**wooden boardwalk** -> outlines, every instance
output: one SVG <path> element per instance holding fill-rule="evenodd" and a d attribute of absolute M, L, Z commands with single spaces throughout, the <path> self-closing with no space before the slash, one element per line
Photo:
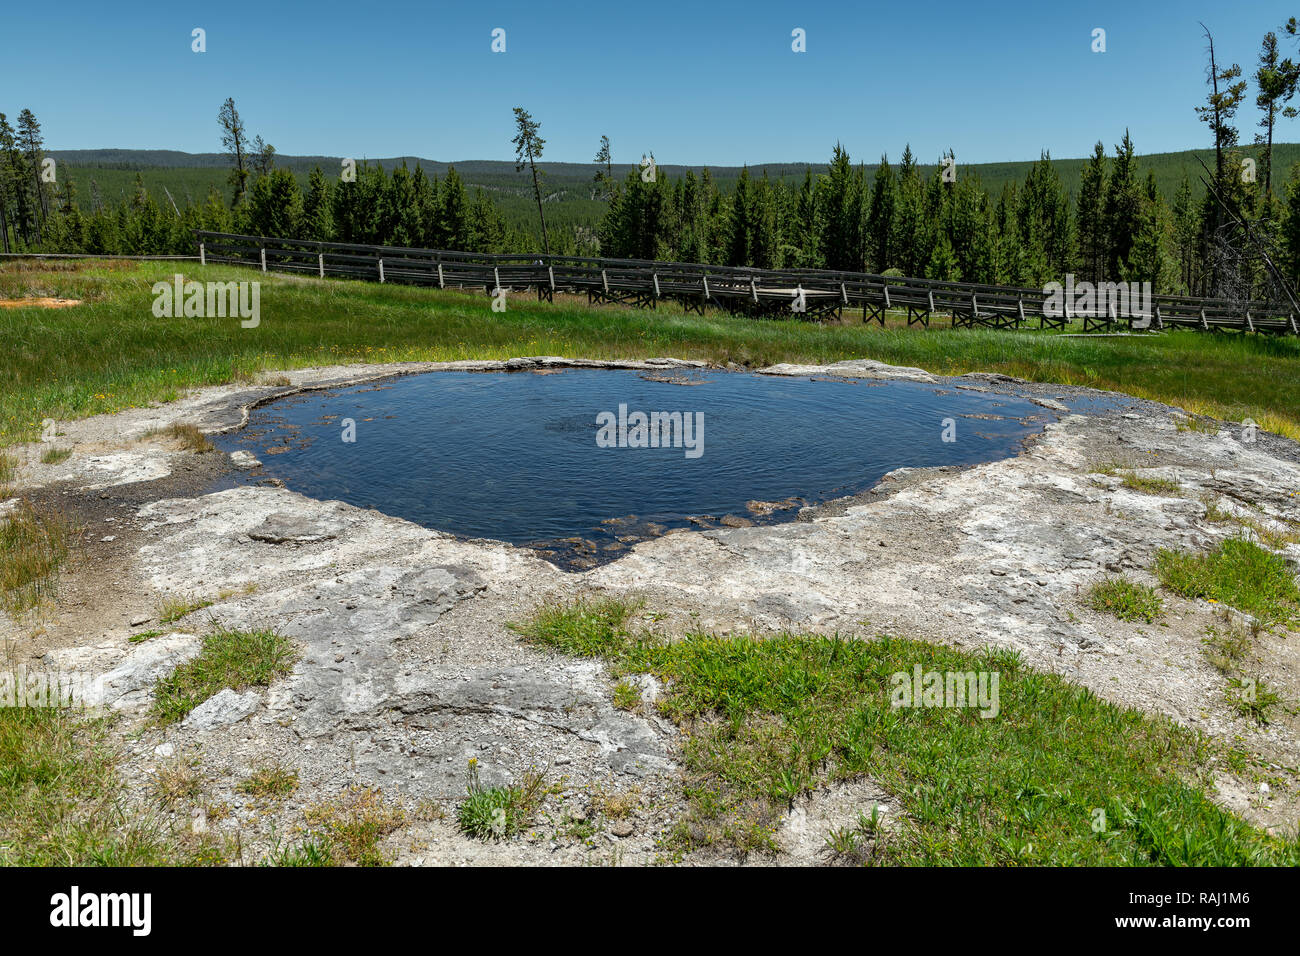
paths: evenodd
<path fill-rule="evenodd" d="M 937 317 L 947 318 L 954 327 L 1063 329 L 1078 322 L 1084 331 L 1183 328 L 1300 335 L 1296 314 L 1289 305 L 1163 295 L 1150 297 L 1138 309 L 1130 299 L 1128 286 L 1103 288 L 1082 310 L 1070 303 L 1071 296 L 1053 295 L 1044 290 L 821 270 L 772 270 L 669 262 L 538 255 L 484 255 L 442 250 L 334 243 L 205 232 L 197 232 L 200 261 L 252 265 L 266 271 L 293 272 L 449 288 L 483 288 L 486 292 L 527 293 L 551 301 L 556 293 L 584 294 L 592 304 L 620 303 L 652 309 L 665 300 L 702 315 L 707 308 L 753 317 L 792 317 L 814 320 L 857 316 L 884 325 L 887 311 L 905 315 L 908 325 L 928 326 Z"/>

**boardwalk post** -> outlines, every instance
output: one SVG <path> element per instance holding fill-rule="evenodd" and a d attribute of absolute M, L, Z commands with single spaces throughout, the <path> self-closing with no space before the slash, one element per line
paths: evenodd
<path fill-rule="evenodd" d="M 393 282 L 423 284 L 436 276 L 439 289 L 451 288 L 441 255 L 452 255 L 452 283 L 461 288 L 486 280 L 485 267 L 491 267 L 498 289 L 502 286 L 499 263 L 504 261 L 515 283 L 531 286 L 551 301 L 561 285 L 570 291 L 586 292 L 592 303 L 628 302 L 650 307 L 659 300 L 683 301 L 688 311 L 702 311 L 706 303 L 735 315 L 761 316 L 780 310 L 785 288 L 815 297 L 809 317 L 841 317 L 861 303 L 864 324 L 878 318 L 884 326 L 896 290 L 904 296 L 896 308 L 907 311 L 907 325 L 925 324 L 942 310 L 959 327 L 1022 328 L 1032 315 L 1042 318 L 1041 327 L 1057 329 L 1082 320 L 1084 332 L 1125 324 L 1135 330 L 1134 317 L 1120 314 L 1117 300 L 1106 300 L 1106 306 L 1082 308 L 1071 295 L 1049 305 L 1047 292 L 1036 289 L 830 271 L 755 269 L 592 257 L 560 257 L 558 274 L 553 260 L 532 258 L 530 267 L 516 262 L 517 256 L 482 256 L 436 249 L 395 249 L 399 264 Z M 341 259 L 334 268 L 361 275 L 365 258 L 374 256 L 378 282 L 388 282 L 385 252 L 394 247 L 334 243 L 196 230 L 197 261 L 206 268 L 208 238 L 217 244 L 216 264 L 231 261 L 270 271 L 269 251 L 279 256 L 279 268 L 306 273 L 310 246 L 317 248 L 317 277 L 327 278 L 326 246 Z M 1232 329 L 1260 334 L 1274 332 L 1300 337 L 1300 308 L 1284 313 L 1268 304 L 1242 303 L 1241 312 L 1222 300 L 1187 296 L 1155 297 L 1146 327 L 1162 331 L 1184 327 L 1200 330 Z M 714 300 L 710 274 L 723 284 L 721 298 Z M 689 292 L 693 275 L 700 280 L 700 293 Z M 669 273 L 667 291 L 658 274 L 661 266 Z M 433 268 L 426 270 L 419 264 L 426 255 Z M 1262 324 L 1254 319 L 1258 309 L 1265 309 Z M 814 282 L 811 290 L 802 289 L 803 278 Z M 978 295 L 983 294 L 988 304 L 982 313 Z M 248 251 L 257 249 L 258 258 L 249 263 Z M 835 282 L 839 285 L 839 301 L 834 298 Z M 1159 298 L 1168 299 L 1169 315 Z M 617 273 L 612 284 L 607 270 Z M 758 289 L 760 273 L 766 285 Z"/>

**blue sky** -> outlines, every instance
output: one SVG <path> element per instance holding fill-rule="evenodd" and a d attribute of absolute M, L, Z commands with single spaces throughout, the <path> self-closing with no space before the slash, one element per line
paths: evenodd
<path fill-rule="evenodd" d="M 217 107 L 232 95 L 248 127 L 285 153 L 373 157 L 416 154 L 438 160 L 511 159 L 512 107 L 523 104 L 542 123 L 548 161 L 590 162 L 602 133 L 611 137 L 616 162 L 633 162 L 652 149 L 660 163 L 725 164 L 825 160 L 838 139 L 856 159 L 897 158 L 906 142 L 926 162 L 951 146 L 962 163 L 1028 159 L 1045 149 L 1062 158 L 1085 155 L 1099 138 L 1110 147 L 1130 127 L 1139 153 L 1207 145 L 1206 131 L 1192 110 L 1204 97 L 1204 43 L 1198 19 L 1212 28 L 1220 55 L 1253 74 L 1262 36 L 1300 10 L 1300 4 L 1262 0 L 1243 5 L 1167 1 L 1057 5 L 1050 1 L 980 4 L 968 2 L 724 3 L 629 0 L 620 3 L 350 2 L 111 3 L 74 1 L 51 4 L 8 3 L 0 36 L 0 109 L 12 117 L 28 106 L 43 124 L 49 148 L 161 148 L 218 152 Z M 1238 117 L 1245 141 L 1254 134 L 1253 83 L 1250 103 Z M 1300 140 L 1300 120 L 1282 122 L 1279 141 Z M 207 53 L 191 52 L 191 29 L 206 29 Z M 491 53 L 491 30 L 506 29 L 506 53 Z M 791 52 L 791 30 L 806 30 L 807 53 Z M 1090 51 L 1093 28 L 1106 29 L 1107 52 Z"/>

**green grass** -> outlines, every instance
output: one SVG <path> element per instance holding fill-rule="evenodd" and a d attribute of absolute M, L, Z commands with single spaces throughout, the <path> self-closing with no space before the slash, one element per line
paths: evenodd
<path fill-rule="evenodd" d="M 198 453 L 205 453 L 213 451 L 215 447 L 197 427 L 191 424 L 181 423 L 173 423 L 165 428 L 146 432 L 145 438 L 161 435 L 175 440 L 186 450 Z"/>
<path fill-rule="evenodd" d="M 1205 520 L 1214 523 L 1221 523 L 1236 520 L 1235 515 L 1230 511 L 1221 507 L 1222 500 L 1209 493 L 1205 493 L 1200 496 L 1200 501 L 1204 504 L 1206 509 Z"/>
<path fill-rule="evenodd" d="M 1193 432 L 1212 435 L 1217 435 L 1223 426 L 1215 420 L 1194 416 L 1176 421 L 1176 428 L 1178 432 Z"/>
<path fill-rule="evenodd" d="M 45 464 L 58 464 L 68 459 L 72 455 L 72 450 L 68 448 L 50 448 L 41 454 L 40 461 Z"/>
<path fill-rule="evenodd" d="M 616 708 L 624 710 L 633 710 L 641 703 L 641 696 L 639 690 L 631 684 L 625 681 L 620 681 L 615 686 L 613 694 L 613 703 Z"/>
<path fill-rule="evenodd" d="M 879 838 L 884 820 L 879 804 L 874 804 L 869 813 L 860 810 L 854 824 L 832 829 L 826 837 L 826 845 L 831 854 L 840 861 L 860 865 L 875 861 L 876 851 L 880 848 Z"/>
<path fill-rule="evenodd" d="M 1252 720 L 1261 725 L 1269 725 L 1274 710 L 1281 705 L 1281 697 L 1258 678 L 1230 677 L 1225 695 L 1230 706 L 1241 716 Z"/>
<path fill-rule="evenodd" d="M 299 780 L 298 773 L 276 764 L 258 768 L 238 785 L 239 792 L 259 798 L 270 799 L 282 799 L 290 795 L 298 788 Z"/>
<path fill-rule="evenodd" d="M 666 684 L 657 708 L 684 730 L 685 792 L 690 808 L 677 833 L 683 847 L 717 845 L 749 851 L 771 851 L 777 825 L 798 796 L 837 781 L 869 777 L 891 794 L 893 825 L 873 836 L 872 859 L 880 863 L 926 865 L 1222 865 L 1300 863 L 1300 843 L 1271 836 L 1223 810 L 1206 796 L 1215 751 L 1203 737 L 1166 719 L 1113 705 L 1053 674 L 1032 671 L 1010 653 L 970 654 L 923 642 L 886 637 L 864 640 L 786 634 L 768 638 L 690 634 L 672 643 L 633 630 L 606 601 L 597 612 L 582 603 L 543 610 L 516 628 L 527 642 L 559 651 L 597 647 L 616 675 L 650 672 Z M 927 671 L 995 671 L 1001 675 L 999 716 L 987 720 L 968 707 L 891 707 L 892 675 L 911 673 L 915 664 Z M 1094 833 L 1096 810 L 1104 813 L 1106 826 Z"/>
<path fill-rule="evenodd" d="M 503 839 L 517 834 L 530 823 L 544 790 L 544 778 L 540 773 L 529 771 L 519 785 L 484 787 L 480 780 L 477 759 L 471 758 L 469 762 L 469 779 L 466 798 L 457 806 L 457 823 L 463 833 L 482 840 Z"/>
<path fill-rule="evenodd" d="M 1300 607 L 1300 593 L 1293 574 L 1285 559 L 1247 540 L 1234 538 L 1225 540 L 1209 552 L 1197 554 L 1162 549 L 1157 552 L 1155 570 L 1164 587 L 1185 597 L 1221 603 L 1251 615 L 1266 623 L 1287 625 L 1295 621 Z"/>
<path fill-rule="evenodd" d="M 160 601 L 157 610 L 160 623 L 165 624 L 170 624 L 199 610 L 209 607 L 215 602 L 209 599 L 198 599 L 187 597 L 175 598 L 169 597 Z"/>
<path fill-rule="evenodd" d="M 1150 494 L 1170 496 L 1177 495 L 1181 490 L 1181 485 L 1176 481 L 1161 477 L 1140 475 L 1131 472 L 1123 475 L 1123 486 L 1135 490 Z"/>
<path fill-rule="evenodd" d="M 221 851 L 208 841 L 173 833 L 162 815 L 128 804 L 118 769 L 118 754 L 110 740 L 104 720 L 85 720 L 69 710 L 45 707 L 0 707 L 0 866 L 155 866 L 185 864 L 198 865 L 224 862 Z"/>
<path fill-rule="evenodd" d="M 1097 468 L 1098 473 L 1122 478 L 1122 487 L 1150 494 L 1170 496 L 1177 495 L 1181 490 L 1181 485 L 1176 481 L 1158 476 L 1142 475 L 1131 469 L 1127 469 L 1112 465 L 1104 465 Z"/>
<path fill-rule="evenodd" d="M 68 556 L 73 534 L 66 519 L 60 513 L 47 509 L 34 507 L 24 499 L 6 519 L 0 520 L 0 606 L 14 616 L 52 599 L 56 593 L 59 569 Z"/>
<path fill-rule="evenodd" d="M 1153 623 L 1161 614 L 1162 600 L 1152 587 L 1132 581 L 1123 575 L 1096 583 L 1089 590 L 1085 600 L 1088 606 L 1097 611 L 1109 614 L 1121 620 Z"/>
<path fill-rule="evenodd" d="M 1224 419 L 1252 418 L 1264 428 L 1300 437 L 1300 341 L 1280 337 L 1209 335 L 1187 330 L 1140 338 L 1069 338 L 1049 333 L 826 325 L 790 320 L 757 321 L 720 315 L 686 316 L 670 306 L 651 311 L 534 302 L 523 294 L 510 300 L 506 313 L 493 314 L 486 295 L 359 282 L 269 275 L 246 269 L 153 263 L 110 265 L 100 262 L 74 269 L 0 266 L 0 295 L 50 294 L 83 299 L 85 304 L 57 312 L 23 307 L 0 312 L 0 338 L 10 345 L 0 355 L 0 446 L 37 436 L 42 418 L 65 420 L 172 400 L 190 386 L 255 381 L 260 371 L 336 363 L 512 357 L 538 354 L 598 358 L 639 358 L 664 355 L 758 366 L 784 361 L 820 363 L 862 357 L 922 367 L 940 375 L 989 370 L 1033 380 L 1122 390 Z M 198 280 L 261 280 L 261 324 L 251 330 L 230 319 L 154 318 L 150 286 L 178 271 Z"/>
<path fill-rule="evenodd" d="M 328 839 L 318 834 L 308 834 L 294 844 L 286 845 L 277 845 L 260 865 L 279 867 L 329 867 L 339 865 L 332 845 Z"/>
<path fill-rule="evenodd" d="M 1253 647 L 1253 636 L 1244 626 L 1234 621 L 1226 621 L 1220 626 L 1210 626 L 1202 639 L 1203 651 L 1208 662 L 1217 670 L 1226 676 L 1231 676 L 1245 663 Z"/>
<path fill-rule="evenodd" d="M 391 862 L 380 846 L 381 840 L 407 823 L 406 813 L 401 807 L 387 801 L 378 788 L 354 786 L 344 790 L 338 798 L 313 805 L 304 811 L 304 816 L 310 828 L 301 843 L 292 849 L 289 861 L 282 860 L 277 865 L 314 866 L 384 866 Z"/>
<path fill-rule="evenodd" d="M 1236 519 L 1241 526 L 1250 530 L 1264 547 L 1271 550 L 1280 551 L 1292 544 L 1300 542 L 1300 534 L 1295 530 L 1296 526 L 1294 522 L 1288 522 L 1284 530 L 1264 523 L 1248 516 L 1243 516 Z"/>
<path fill-rule="evenodd" d="M 158 723 L 166 725 L 181 720 L 200 704 L 225 688 L 240 690 L 252 686 L 267 686 L 273 679 L 289 674 L 298 653 L 289 640 L 270 631 L 244 632 L 223 630 L 205 637 L 199 654 L 156 682 L 152 714 Z"/>

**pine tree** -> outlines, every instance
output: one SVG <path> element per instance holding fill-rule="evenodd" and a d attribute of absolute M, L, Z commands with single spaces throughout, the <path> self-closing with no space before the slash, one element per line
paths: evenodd
<path fill-rule="evenodd" d="M 421 240 L 423 229 L 420 221 L 414 181 L 406 163 L 402 162 L 393 172 L 386 185 L 380 217 L 380 235 L 384 243 L 404 247 L 418 246 Z"/>
<path fill-rule="evenodd" d="M 1213 38 L 1208 29 L 1202 24 L 1208 44 L 1209 67 L 1207 73 L 1207 82 L 1210 87 L 1206 105 L 1196 107 L 1197 116 L 1211 129 L 1215 151 L 1215 186 L 1221 193 L 1227 191 L 1236 177 L 1228 174 L 1225 154 L 1238 144 L 1238 132 L 1231 122 L 1245 95 L 1247 84 L 1241 77 L 1241 68 L 1236 63 L 1222 69 L 1217 60 Z M 1208 278 L 1210 290 L 1217 291 L 1221 281 L 1218 257 L 1211 252 L 1219 238 L 1220 225 L 1223 221 L 1222 211 L 1211 195 L 1207 194 L 1202 220 L 1203 224 L 1202 247 L 1211 260 Z"/>
<path fill-rule="evenodd" d="M 23 155 L 27 173 L 27 181 L 30 186 L 36 222 L 36 241 L 40 243 L 49 215 L 49 191 L 42 179 L 43 141 L 41 126 L 30 109 L 23 108 L 19 114 L 17 128 L 17 141 Z"/>
<path fill-rule="evenodd" d="M 35 198 L 32 192 L 32 183 L 24 156 L 19 146 L 18 134 L 6 121 L 0 118 L 0 162 L 5 168 L 6 191 L 11 195 L 13 204 L 12 226 L 16 245 L 20 239 L 24 245 L 31 246 L 37 241 Z"/>
<path fill-rule="evenodd" d="M 853 170 L 848 152 L 837 142 L 827 174 L 818 181 L 817 206 L 820 215 L 819 232 L 819 243 L 822 262 L 825 268 L 834 271 L 860 271 L 862 267 L 862 216 L 861 173 Z"/>
<path fill-rule="evenodd" d="M 917 165 L 908 144 L 905 149 L 900 163 L 898 177 L 899 184 L 894 221 L 894 234 L 891 244 L 895 251 L 895 265 L 907 276 L 922 276 L 929 262 L 931 245 L 928 239 L 924 190 Z"/>
<path fill-rule="evenodd" d="M 303 205 L 300 233 L 303 238 L 319 241 L 330 241 L 333 235 L 333 224 L 331 207 L 330 184 L 319 165 L 312 168 L 309 178 L 308 190 Z"/>
<path fill-rule="evenodd" d="M 521 171 L 527 166 L 531 172 L 533 189 L 539 214 L 544 251 L 549 256 L 550 250 L 542 204 L 541 179 L 537 164 L 543 153 L 545 142 L 540 135 L 540 123 L 533 120 L 528 112 L 519 107 L 514 107 L 514 113 L 517 133 L 512 142 L 516 148 L 516 172 Z"/>
<path fill-rule="evenodd" d="M 303 208 L 302 193 L 292 172 L 287 169 L 275 169 L 270 174 L 257 177 L 250 195 L 248 214 L 250 226 L 258 236 L 293 238 L 298 235 Z"/>
<path fill-rule="evenodd" d="M 746 164 L 742 169 L 737 185 L 730 198 L 729 226 L 725 260 L 725 264 L 731 266 L 746 266 L 752 263 L 752 251 L 750 245 L 752 234 L 751 218 L 750 173 Z"/>
<path fill-rule="evenodd" d="M 1019 195 L 1018 230 L 1028 246 L 1025 262 L 1028 282 L 1035 287 L 1057 279 L 1072 268 L 1074 252 L 1073 225 L 1069 201 L 1049 153 L 1045 151 L 1027 173 L 1024 185 Z"/>
<path fill-rule="evenodd" d="M 811 169 L 806 167 L 804 181 L 794 202 L 794 230 L 792 235 L 797 241 L 796 265 L 801 268 L 813 268 L 818 262 L 818 236 L 817 232 L 818 220 L 815 189 Z"/>
<path fill-rule="evenodd" d="M 897 185 L 892 168 L 889 163 L 887 155 L 883 155 L 874 177 L 866 226 L 867 263 L 879 274 L 892 266 L 894 217 L 897 198 Z"/>
<path fill-rule="evenodd" d="M 1145 186 L 1142 191 L 1137 225 L 1130 251 L 1123 263 L 1119 274 L 1122 281 L 1133 282 L 1150 282 L 1154 291 L 1158 293 L 1163 291 L 1162 286 L 1166 270 L 1166 242 L 1167 225 L 1163 204 L 1158 192 L 1153 172 L 1149 171 Z"/>
<path fill-rule="evenodd" d="M 454 166 L 449 166 L 440 191 L 439 200 L 439 223 L 434 245 L 438 248 L 452 250 L 470 250 L 471 243 L 470 216 L 470 206 L 462 180 Z"/>
<path fill-rule="evenodd" d="M 1017 286 L 1025 284 L 1024 247 L 1019 233 L 1017 216 L 1018 200 L 1017 188 L 1015 182 L 1009 182 L 1004 185 L 995 210 L 996 260 L 995 271 L 996 283 Z"/>
<path fill-rule="evenodd" d="M 274 168 L 275 149 L 271 144 L 264 142 L 261 136 L 256 135 L 251 145 L 250 156 L 253 169 L 257 178 L 268 176 Z"/>
<path fill-rule="evenodd" d="M 1255 78 L 1258 90 L 1256 104 L 1262 115 L 1258 125 L 1264 132 L 1256 136 L 1256 142 L 1264 146 L 1262 160 L 1265 196 L 1272 196 L 1273 137 L 1277 120 L 1281 117 L 1294 117 L 1297 112 L 1294 108 L 1285 106 L 1295 93 L 1295 86 L 1291 78 L 1292 70 L 1289 63 L 1284 64 L 1279 58 L 1276 33 L 1268 32 L 1264 37 Z"/>
<path fill-rule="evenodd" d="M 772 269 L 781 267 L 779 222 L 777 191 L 771 183 L 765 170 L 762 177 L 758 182 L 754 192 L 750 220 L 750 264 L 759 268 Z"/>
<path fill-rule="evenodd" d="M 1182 177 L 1172 210 L 1172 239 L 1175 258 L 1178 268 L 1178 291 L 1191 295 L 1196 286 L 1196 274 L 1198 259 L 1198 238 L 1201 230 L 1200 217 L 1193 197 L 1189 177 L 1185 173 Z"/>
<path fill-rule="evenodd" d="M 494 254 L 502 252 L 508 240 L 506 226 L 495 206 L 484 194 L 481 188 L 476 188 L 473 202 L 469 209 L 467 228 L 467 236 L 463 246 L 469 251 L 482 254 Z"/>
<path fill-rule="evenodd" d="M 944 281 L 956 281 L 960 279 L 960 268 L 956 255 L 948 238 L 946 232 L 940 232 L 925 271 L 926 278 Z"/>
<path fill-rule="evenodd" d="M 1107 160 L 1103 144 L 1099 141 L 1095 146 L 1092 156 L 1081 172 L 1077 210 L 1078 264 L 1082 279 L 1095 283 L 1102 281 L 1107 254 L 1107 233 L 1105 213 L 1105 198 L 1107 191 Z"/>
<path fill-rule="evenodd" d="M 957 277 L 965 281 L 990 282 L 993 277 L 994 245 L 992 234 L 992 219 L 988 205 L 988 197 L 979 184 L 978 178 L 971 172 L 949 185 L 945 214 L 942 221 L 944 234 L 948 248 L 956 262 Z"/>
<path fill-rule="evenodd" d="M 232 170 L 230 180 L 234 188 L 232 207 L 238 205 L 245 198 L 248 176 L 248 147 L 245 129 L 232 98 L 228 98 L 219 110 L 218 121 L 222 131 L 222 144 L 234 164 Z"/>
<path fill-rule="evenodd" d="M 13 243 L 19 242 L 18 227 L 15 219 L 17 200 L 14 181 L 9 157 L 14 148 L 14 132 L 5 114 L 0 111 L 0 241 L 5 253 L 11 252 L 10 225 L 14 224 Z"/>
<path fill-rule="evenodd" d="M 1280 267 L 1288 281 L 1294 286 L 1300 285 L 1300 162 L 1292 166 L 1290 180 L 1285 190 L 1286 201 L 1282 216 L 1281 231 L 1282 262 Z"/>
<path fill-rule="evenodd" d="M 1128 260 L 1141 225 L 1143 201 L 1141 187 L 1137 178 L 1137 162 L 1131 138 L 1127 130 L 1122 143 L 1116 146 L 1113 170 L 1107 185 L 1104 206 L 1104 218 L 1107 243 L 1105 264 L 1106 279 L 1117 282 Z"/>
<path fill-rule="evenodd" d="M 602 198 L 608 201 L 612 198 L 612 194 L 615 184 L 612 175 L 612 166 L 609 136 L 602 135 L 597 153 L 593 161 L 598 166 L 594 179 L 596 187 L 596 194 L 594 198 Z"/>

